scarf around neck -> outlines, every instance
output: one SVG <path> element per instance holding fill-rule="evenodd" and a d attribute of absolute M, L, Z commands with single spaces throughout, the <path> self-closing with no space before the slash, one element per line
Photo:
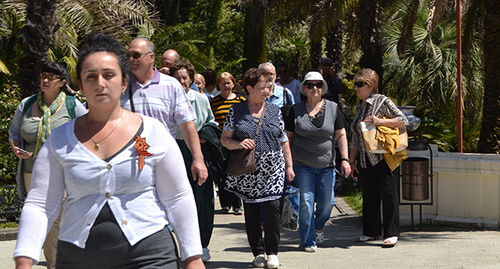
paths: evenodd
<path fill-rule="evenodd" d="M 34 156 L 35 159 L 43 144 L 45 143 L 51 132 L 50 118 L 57 110 L 62 104 L 65 100 L 66 95 L 64 91 L 61 91 L 58 96 L 53 102 L 49 108 L 43 100 L 43 93 L 41 90 L 37 95 L 37 104 L 42 116 L 39 124 L 37 136 L 37 141 Z"/>

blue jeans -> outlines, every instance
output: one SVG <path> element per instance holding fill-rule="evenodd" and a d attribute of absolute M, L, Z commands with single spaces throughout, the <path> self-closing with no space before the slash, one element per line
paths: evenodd
<path fill-rule="evenodd" d="M 317 168 L 300 165 L 294 165 L 295 179 L 296 186 L 300 189 L 299 231 L 301 242 L 303 247 L 307 247 L 316 245 L 316 230 L 323 230 L 326 222 L 329 218 L 334 204 L 334 193 L 335 175 L 334 168 Z M 314 204 L 316 201 L 316 211 L 314 211 Z"/>

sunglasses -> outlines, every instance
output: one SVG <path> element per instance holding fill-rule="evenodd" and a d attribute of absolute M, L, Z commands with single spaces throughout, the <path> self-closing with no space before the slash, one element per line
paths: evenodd
<path fill-rule="evenodd" d="M 135 60 L 139 60 L 139 59 L 152 52 L 141 53 L 137 52 L 133 52 L 131 53 L 127 53 L 128 58 L 131 58 Z"/>
<path fill-rule="evenodd" d="M 61 79 L 61 77 L 57 75 L 49 73 L 42 73 L 40 74 L 40 78 L 41 80 L 48 79 L 49 81 L 58 80 L 56 79 Z"/>
<path fill-rule="evenodd" d="M 365 82 L 354 82 L 354 86 L 355 86 L 359 88 L 363 87 L 364 86 L 368 84 Z"/>
<path fill-rule="evenodd" d="M 309 89 L 313 89 L 315 87 L 319 89 L 323 88 L 323 83 L 321 82 L 317 83 L 305 83 L 306 88 Z"/>

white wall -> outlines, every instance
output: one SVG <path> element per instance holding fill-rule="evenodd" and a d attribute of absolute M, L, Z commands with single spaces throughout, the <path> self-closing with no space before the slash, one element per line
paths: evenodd
<path fill-rule="evenodd" d="M 450 153 L 437 152 L 437 147 L 432 144 L 433 154 L 433 181 L 434 194 L 433 205 L 422 205 L 423 222 L 460 224 L 492 228 L 498 228 L 500 223 L 500 155 L 488 154 Z M 410 205 L 400 205 L 401 225 L 411 225 Z M 414 207 L 414 219 L 416 225 L 419 221 L 419 205 Z M 409 156 L 429 156 L 428 152 L 409 152 Z"/>

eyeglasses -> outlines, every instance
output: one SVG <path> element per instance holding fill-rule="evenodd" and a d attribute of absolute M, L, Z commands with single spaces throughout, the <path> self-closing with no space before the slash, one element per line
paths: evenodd
<path fill-rule="evenodd" d="M 40 74 L 40 78 L 41 80 L 48 79 L 50 81 L 56 80 L 57 79 L 61 79 L 61 77 L 57 75 L 50 73 L 46 73 L 44 72 Z"/>
<path fill-rule="evenodd" d="M 281 75 L 282 74 L 286 74 L 287 72 L 287 70 L 282 70 L 284 71 L 277 71 L 277 74 Z"/>
<path fill-rule="evenodd" d="M 319 89 L 323 88 L 323 83 L 321 82 L 317 83 L 305 83 L 306 88 L 309 89 L 313 89 L 315 87 Z"/>
<path fill-rule="evenodd" d="M 359 88 L 363 87 L 364 86 L 368 84 L 365 82 L 359 81 L 361 82 L 354 82 L 354 86 L 358 87 Z"/>
<path fill-rule="evenodd" d="M 139 60 L 140 59 L 151 52 L 142 53 L 136 52 L 130 52 L 132 53 L 127 53 L 128 58 L 131 58 L 135 60 Z"/>

